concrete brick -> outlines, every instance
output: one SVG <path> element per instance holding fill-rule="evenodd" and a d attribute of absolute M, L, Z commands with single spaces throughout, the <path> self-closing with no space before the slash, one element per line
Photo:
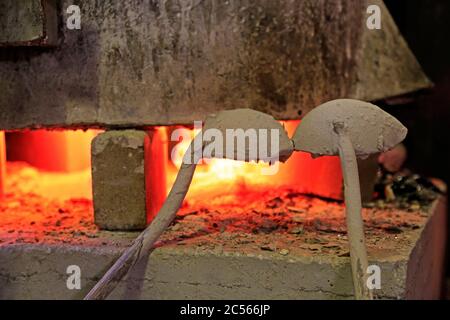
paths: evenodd
<path fill-rule="evenodd" d="M 146 193 L 145 164 L 146 152 L 150 141 L 146 132 L 137 130 L 113 130 L 100 134 L 93 140 L 91 149 L 92 159 L 93 198 L 94 204 L 95 222 L 101 229 L 112 230 L 133 230 L 145 228 L 147 222 L 146 207 Z"/>
<path fill-rule="evenodd" d="M 407 93 L 429 86 L 429 82 L 399 32 L 381 0 L 347 0 L 325 1 L 307 0 L 221 1 L 217 0 L 203 1 L 193 6 L 190 0 L 149 1 L 133 0 L 127 1 L 61 0 L 61 9 L 74 4 L 80 5 L 82 21 L 81 30 L 69 30 L 60 23 L 61 43 L 53 50 L 0 50 L 0 129 L 17 129 L 27 127 L 58 126 L 76 126 L 131 127 L 151 125 L 191 123 L 219 110 L 246 107 L 270 113 L 280 119 L 297 119 L 319 104 L 332 99 L 345 97 L 371 101 Z M 381 30 L 368 30 L 366 9 L 369 4 L 379 4 L 383 10 Z M 65 22 L 66 15 L 60 10 L 58 18 Z"/>

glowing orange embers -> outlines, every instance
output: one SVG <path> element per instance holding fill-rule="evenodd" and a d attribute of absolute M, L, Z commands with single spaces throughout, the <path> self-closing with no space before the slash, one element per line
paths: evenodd
<path fill-rule="evenodd" d="M 270 166 L 266 163 L 248 163 L 224 159 L 212 159 L 198 166 L 187 197 L 188 202 L 206 202 L 212 205 L 253 199 L 263 192 L 271 188 L 284 188 L 288 187 L 302 193 L 317 195 L 328 198 L 342 199 L 342 176 L 338 157 L 325 157 L 314 159 L 307 153 L 295 152 L 285 164 L 280 163 L 278 172 L 274 175 L 261 175 L 261 169 Z M 181 141 L 172 149 L 173 162 L 171 166 L 169 181 L 172 183 L 175 177 L 176 170 L 181 164 L 182 158 L 191 141 Z M 299 123 L 299 121 L 284 121 L 283 124 L 290 137 Z M 190 130 L 191 137 L 195 136 L 196 132 Z"/>
<path fill-rule="evenodd" d="M 14 171 L 15 173 L 6 177 L 8 186 L 17 181 L 16 187 L 24 192 L 30 192 L 50 198 L 66 199 L 75 198 L 92 199 L 90 147 L 92 139 L 102 130 L 36 130 L 32 131 L 7 133 L 7 158 L 9 162 L 21 162 L 21 164 L 14 164 L 15 168 L 21 168 Z"/>
<path fill-rule="evenodd" d="M 248 163 L 229 160 L 213 159 L 198 166 L 187 197 L 188 203 L 204 203 L 207 207 L 220 204 L 258 201 L 263 193 L 276 188 L 284 189 L 289 188 L 296 192 L 321 196 L 327 198 L 342 199 L 342 176 L 338 157 L 325 157 L 314 159 L 307 153 L 295 152 L 285 164 L 280 163 L 278 172 L 274 175 L 263 175 L 261 169 L 270 167 L 267 163 Z M 7 134 L 7 151 L 8 161 L 17 162 L 7 164 L 12 170 L 4 185 L 22 193 L 32 193 L 50 199 L 64 200 L 81 198 L 91 201 L 92 195 L 90 164 L 90 146 L 92 139 L 102 130 L 61 130 L 57 131 L 37 130 L 12 133 Z M 150 159 L 146 159 L 148 211 L 150 217 L 157 212 L 173 182 L 185 151 L 191 141 L 168 141 L 172 127 L 158 127 L 149 130 L 151 145 Z M 283 124 L 290 137 L 298 124 L 298 121 L 285 121 Z M 195 132 L 192 130 L 188 133 L 193 137 Z"/>
<path fill-rule="evenodd" d="M 6 172 L 4 196 L 0 201 L 0 246 L 4 245 L 22 243 L 85 243 L 94 242 L 98 232 L 93 219 L 90 164 L 90 141 L 101 131 L 95 130 L 81 131 L 63 130 L 55 131 L 38 130 L 6 133 L 6 145 L 8 162 L 2 167 Z"/>

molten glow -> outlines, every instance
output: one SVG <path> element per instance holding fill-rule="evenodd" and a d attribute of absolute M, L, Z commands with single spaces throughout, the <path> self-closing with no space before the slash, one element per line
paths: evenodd
<path fill-rule="evenodd" d="M 5 189 L 5 183 L 6 163 L 6 150 L 5 139 L 5 135 L 3 131 L 0 131 L 0 199 L 1 199 L 4 193 Z"/>
<path fill-rule="evenodd" d="M 10 133 L 8 137 L 8 142 L 7 155 L 9 161 L 25 161 L 33 166 L 42 170 L 53 172 L 72 172 L 86 170 L 90 170 L 90 147 L 92 139 L 102 131 L 93 129 L 85 131 L 79 130 L 38 130 Z"/>
<path fill-rule="evenodd" d="M 260 174 L 262 168 L 268 168 L 269 164 L 261 162 L 257 164 L 253 162 L 248 163 L 241 161 L 236 161 L 228 159 L 202 159 L 197 169 L 198 174 L 206 178 L 211 176 L 218 180 L 231 181 L 238 180 L 242 178 L 252 179 L 252 182 L 257 183 L 261 181 L 267 181 L 267 177 Z M 178 144 L 174 159 L 171 159 L 178 170 L 182 163 L 182 159 L 192 140 L 182 140 Z M 197 135 L 200 130 L 190 130 L 191 139 Z"/>
<path fill-rule="evenodd" d="M 188 195 L 189 201 L 200 201 L 205 200 L 205 196 L 209 197 L 207 201 L 215 203 L 215 198 L 220 197 L 220 202 L 235 201 L 241 194 L 246 194 L 249 189 L 259 187 L 273 185 L 273 176 L 261 175 L 261 169 L 269 167 L 269 164 L 261 162 L 257 164 L 253 162 L 248 163 L 241 161 L 237 161 L 226 159 L 202 159 L 196 170 Z M 191 140 L 181 140 L 177 146 L 172 160 L 177 170 L 181 165 L 182 159 L 191 142 Z M 199 130 L 190 130 L 191 139 L 197 134 Z M 172 174 L 168 181 L 174 181 L 176 170 L 172 170 Z"/>
<path fill-rule="evenodd" d="M 338 157 L 324 157 L 313 160 L 308 153 L 295 152 L 286 163 L 278 163 L 278 172 L 274 175 L 262 175 L 262 169 L 270 167 L 268 163 L 249 163 L 225 159 L 209 159 L 198 165 L 187 198 L 189 202 L 207 201 L 211 203 L 235 202 L 248 200 L 250 196 L 255 198 L 255 193 L 260 193 L 271 188 L 290 186 L 300 192 L 318 195 L 330 198 L 341 198 L 342 176 Z M 191 140 L 180 140 L 177 145 L 173 158 L 173 169 L 169 178 L 169 182 L 174 182 L 176 170 L 180 167 L 183 155 L 188 148 Z M 290 137 L 300 121 L 286 121 L 282 123 Z M 192 138 L 198 133 L 191 130 L 190 134 Z"/>
<path fill-rule="evenodd" d="M 15 161 L 26 162 L 31 166 L 23 166 L 23 170 L 19 170 L 17 174 L 7 179 L 13 179 L 18 178 L 18 188 L 24 192 L 32 192 L 52 199 L 92 198 L 90 145 L 92 140 L 102 130 L 35 130 L 29 131 L 9 133 L 8 137 L 7 152 L 8 161 Z"/>
<path fill-rule="evenodd" d="M 154 127 L 147 132 L 149 137 L 148 141 L 149 145 L 146 146 L 145 159 L 146 191 L 147 220 L 150 222 L 158 212 L 162 206 L 166 198 L 167 192 L 167 173 L 168 151 L 168 146 L 167 127 Z"/>
<path fill-rule="evenodd" d="M 198 165 L 187 197 L 188 203 L 206 203 L 210 205 L 256 201 L 262 199 L 261 194 L 269 190 L 287 187 L 297 192 L 321 196 L 327 198 L 342 199 L 342 176 L 338 157 L 322 157 L 314 160 L 308 153 L 295 152 L 287 162 L 275 164 L 279 172 L 273 175 L 262 174 L 270 167 L 267 163 L 251 163 L 222 159 L 207 159 Z M 24 161 L 34 166 L 20 171 L 18 183 L 24 192 L 33 192 L 49 198 L 66 199 L 81 197 L 91 199 L 90 146 L 92 140 L 101 130 L 75 131 L 52 131 L 39 130 L 8 134 L 7 153 L 9 161 Z M 156 214 L 164 201 L 166 193 L 173 183 L 185 152 L 196 133 L 192 130 L 185 136 L 185 140 L 168 142 L 167 127 L 154 127 L 149 130 L 149 143 L 145 157 L 145 165 L 149 219 Z M 286 121 L 282 123 L 290 137 L 292 136 L 299 121 Z"/>

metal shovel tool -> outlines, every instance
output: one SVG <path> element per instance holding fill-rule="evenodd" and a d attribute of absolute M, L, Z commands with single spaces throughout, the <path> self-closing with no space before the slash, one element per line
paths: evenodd
<path fill-rule="evenodd" d="M 368 263 L 361 210 L 361 198 L 356 157 L 364 158 L 374 153 L 387 151 L 402 141 L 407 133 L 407 129 L 397 120 L 376 106 L 362 101 L 345 99 L 328 102 L 317 107 L 307 114 L 297 129 L 291 141 L 287 135 L 283 127 L 270 115 L 248 109 L 239 109 L 221 112 L 208 118 L 201 133 L 216 131 L 224 138 L 222 148 L 215 148 L 209 157 L 224 158 L 243 161 L 262 160 L 267 162 L 286 161 L 294 151 L 306 151 L 316 157 L 324 155 L 340 155 L 344 179 L 347 227 L 350 249 L 352 273 L 356 299 L 372 299 L 372 294 L 367 285 L 367 271 Z M 136 262 L 152 249 L 153 245 L 174 219 L 188 191 L 198 161 L 204 156 L 203 151 L 210 148 L 213 142 L 205 139 L 199 134 L 194 139 L 185 155 L 178 175 L 165 203 L 151 224 L 135 239 L 131 245 L 87 295 L 84 299 L 105 299 Z M 254 157 L 250 148 L 228 148 L 230 139 L 234 139 L 234 135 L 227 135 L 228 130 L 249 130 L 268 130 L 276 133 L 278 137 L 266 144 L 267 155 Z M 276 146 L 272 141 L 277 141 Z"/>
<path fill-rule="evenodd" d="M 308 113 L 302 120 L 293 137 L 294 150 L 309 152 L 315 157 L 326 155 L 339 155 L 344 179 L 347 230 L 349 239 L 352 273 L 355 295 L 356 299 L 362 299 L 369 300 L 373 298 L 367 283 L 368 276 L 367 272 L 368 262 L 361 209 L 361 195 L 357 162 L 357 157 L 364 158 L 372 154 L 386 151 L 397 145 L 406 137 L 407 129 L 396 119 L 376 106 L 362 101 L 346 99 L 341 99 L 328 102 L 317 107 Z"/>
<path fill-rule="evenodd" d="M 262 160 L 267 162 L 284 161 L 293 153 L 293 146 L 283 127 L 271 116 L 260 112 L 248 109 L 235 109 L 237 110 L 224 111 L 212 116 L 208 117 L 200 134 L 195 137 L 185 155 L 182 164 L 172 188 L 162 207 L 152 222 L 132 243 L 121 256 L 84 298 L 86 300 L 104 299 L 112 292 L 119 282 L 137 262 L 151 250 L 158 239 L 174 219 L 183 202 L 192 180 L 198 162 L 202 157 L 203 151 L 215 141 L 203 141 L 202 136 L 208 132 L 220 133 L 223 138 L 222 148 L 216 148 L 209 157 L 217 157 L 243 161 Z M 271 139 L 266 145 L 268 151 L 266 155 L 255 158 L 249 148 L 237 148 L 236 144 L 228 140 L 236 138 L 229 134 L 228 130 L 249 130 L 255 130 L 259 133 L 263 129 L 279 135 L 275 139 Z M 235 146 L 231 150 L 228 146 Z M 272 141 L 278 141 L 274 145 Z"/>

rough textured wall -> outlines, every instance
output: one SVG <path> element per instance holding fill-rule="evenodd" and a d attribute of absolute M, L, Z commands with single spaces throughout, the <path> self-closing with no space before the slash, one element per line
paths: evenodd
<path fill-rule="evenodd" d="M 11 43 L 29 41 L 38 39 L 44 36 L 44 18 L 42 6 L 40 0 L 21 1 L 13 0 L 2 0 L 0 3 L 0 31 L 0 42 L 6 42 Z"/>
<path fill-rule="evenodd" d="M 353 95 L 363 100 L 372 101 L 404 94 L 424 87 L 430 84 L 415 57 L 409 49 L 408 45 L 400 33 L 389 12 L 381 0 L 371 0 L 367 3 L 380 5 L 382 12 L 382 28 L 383 32 L 373 31 L 364 32 L 361 44 L 361 48 L 358 53 L 358 66 L 356 70 L 357 83 L 354 87 Z"/>
<path fill-rule="evenodd" d="M 63 0 L 59 9 L 61 15 L 59 45 L 53 49 L 17 48 L 0 48 L 0 129 L 48 126 L 135 126 L 184 123 L 202 119 L 209 113 L 222 109 L 249 107 L 267 112 L 281 119 L 296 119 L 324 101 L 341 97 L 377 99 L 412 91 L 428 86 L 429 83 L 395 27 L 389 15 L 383 14 L 383 30 L 370 31 L 366 27 L 366 0 L 279 0 L 185 0 L 111 1 L 89 0 L 83 1 Z M 67 17 L 63 13 L 69 4 L 79 4 L 82 11 L 82 30 L 68 30 L 63 23 Z"/>
<path fill-rule="evenodd" d="M 2 0 L 0 3 L 0 46 L 43 46 L 55 44 L 57 36 L 56 5 L 56 0 Z"/>

